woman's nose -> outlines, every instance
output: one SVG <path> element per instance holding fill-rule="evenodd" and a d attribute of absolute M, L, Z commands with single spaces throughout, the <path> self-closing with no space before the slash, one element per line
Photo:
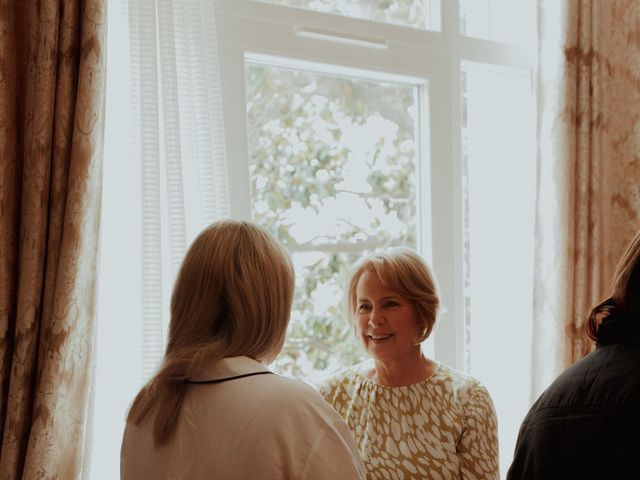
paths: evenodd
<path fill-rule="evenodd" d="M 383 313 L 380 309 L 374 309 L 376 308 L 372 309 L 371 314 L 369 320 L 369 324 L 375 326 L 384 324 L 386 320 Z"/>

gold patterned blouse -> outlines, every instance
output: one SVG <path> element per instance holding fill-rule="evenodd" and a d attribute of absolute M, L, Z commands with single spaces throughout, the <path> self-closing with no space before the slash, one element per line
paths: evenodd
<path fill-rule="evenodd" d="M 364 372 L 372 370 L 373 362 L 369 361 L 336 374 L 319 386 L 319 392 L 338 412 L 345 420 L 353 434 L 366 466 L 368 479 L 404 479 L 425 478 L 437 480 L 454 479 L 499 479 L 497 427 L 496 415 L 488 392 L 477 380 L 456 370 L 440 364 L 432 376 L 417 384 L 399 387 L 385 387 L 366 377 Z"/>

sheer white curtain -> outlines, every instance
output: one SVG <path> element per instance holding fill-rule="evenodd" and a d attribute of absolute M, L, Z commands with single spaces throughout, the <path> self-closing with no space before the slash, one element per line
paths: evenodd
<path fill-rule="evenodd" d="M 162 352 L 164 324 L 166 323 L 166 297 L 161 297 L 163 279 L 172 282 L 188 243 L 201 228 L 215 220 L 227 215 L 229 208 L 224 151 L 216 41 L 212 2 L 207 0 L 129 0 L 130 47 L 132 66 L 133 113 L 136 120 L 134 130 L 139 139 L 138 152 L 142 167 L 142 188 L 143 332 L 144 336 L 143 373 L 146 377 L 154 371 Z M 167 258 L 169 263 L 168 272 L 161 263 Z"/>
<path fill-rule="evenodd" d="M 564 2 L 542 1 L 538 5 L 539 39 L 537 86 L 538 116 L 537 132 L 538 142 L 534 280 L 532 372 L 532 401 L 536 398 L 566 366 L 565 355 L 565 326 L 568 313 L 566 297 L 569 287 L 566 272 L 570 269 L 569 246 L 571 242 L 569 225 L 571 216 L 571 191 L 565 187 L 568 175 L 569 163 L 562 160 L 569 157 L 572 148 L 569 137 L 565 133 L 562 116 L 565 94 L 564 87 L 564 53 L 568 24 L 568 5 Z"/>
<path fill-rule="evenodd" d="M 123 0 L 109 5 L 103 218 L 99 283 L 97 356 L 92 427 L 91 480 L 117 478 L 119 470 L 119 449 L 127 408 L 133 397 L 155 370 L 163 353 L 171 290 L 175 275 L 187 246 L 204 226 L 229 215 L 229 204 L 213 4 L 210 0 Z"/>

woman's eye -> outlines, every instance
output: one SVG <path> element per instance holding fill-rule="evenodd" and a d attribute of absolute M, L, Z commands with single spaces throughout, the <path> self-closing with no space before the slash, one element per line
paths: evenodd
<path fill-rule="evenodd" d="M 370 306 L 365 304 L 363 304 L 358 307 L 358 312 L 368 312 L 370 310 Z"/>
<path fill-rule="evenodd" d="M 384 303 L 384 305 L 385 308 L 390 308 L 398 306 L 399 304 L 398 302 L 391 300 Z"/>

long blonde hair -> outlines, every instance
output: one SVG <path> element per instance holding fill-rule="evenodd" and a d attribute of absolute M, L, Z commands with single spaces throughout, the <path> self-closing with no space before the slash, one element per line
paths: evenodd
<path fill-rule="evenodd" d="M 154 439 L 157 445 L 166 443 L 174 433 L 186 390 L 185 380 L 202 365 L 232 356 L 245 356 L 258 360 L 270 360 L 278 354 L 283 342 L 290 316 L 294 284 L 294 273 L 290 258 L 283 246 L 264 229 L 251 223 L 226 220 L 216 223 L 207 228 L 194 240 L 184 259 L 175 283 L 171 300 L 171 313 L 167 349 L 162 363 L 157 372 L 135 398 L 129 411 L 127 421 L 138 425 L 155 408 Z"/>

